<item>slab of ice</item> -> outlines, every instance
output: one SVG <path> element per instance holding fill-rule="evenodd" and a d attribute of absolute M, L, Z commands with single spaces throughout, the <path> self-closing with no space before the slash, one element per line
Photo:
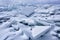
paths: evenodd
<path fill-rule="evenodd" d="M 31 16 L 29 15 L 33 14 L 35 8 L 32 6 L 31 7 L 27 6 L 25 7 L 21 7 L 20 12 L 21 10 L 21 14 L 28 16 Z"/>
<path fill-rule="evenodd" d="M 59 39 L 60 38 L 60 34 L 58 34 Z"/>
<path fill-rule="evenodd" d="M 51 26 L 35 26 L 31 31 L 27 31 L 29 30 L 25 31 L 26 35 L 30 37 L 32 39 L 36 39 L 43 35 L 50 29 L 51 29 Z"/>
<path fill-rule="evenodd" d="M 3 30 L 7 28 L 11 25 L 12 22 L 5 22 L 7 23 L 3 23 L 0 27 L 0 31 L 2 29 Z"/>
<path fill-rule="evenodd" d="M 60 15 L 54 15 L 54 16 L 53 20 L 58 21 L 60 20 Z"/>
<path fill-rule="evenodd" d="M 55 15 L 47 17 L 47 20 L 50 20 L 53 21 L 51 20 L 55 21 L 59 21 L 60 20 L 59 16 L 60 18 L 60 15 Z"/>
<path fill-rule="evenodd" d="M 0 12 L 1 16 L 0 14 L 0 18 L 5 17 L 9 17 L 16 16 L 17 15 L 17 11 L 15 10 L 11 11 L 7 12 L 9 11 L 4 12 Z M 3 15 L 3 16 L 2 17 L 2 15 Z"/>
<path fill-rule="evenodd" d="M 37 24 L 36 23 L 33 19 L 29 18 L 25 19 L 21 19 L 23 20 L 19 22 L 21 23 L 29 26 L 33 26 Z"/>
<path fill-rule="evenodd" d="M 60 11 L 58 11 L 54 13 L 57 15 L 60 15 Z"/>
<path fill-rule="evenodd" d="M 49 10 L 41 8 L 37 8 L 36 10 L 35 8 L 35 12 L 43 14 L 48 14 Z"/>

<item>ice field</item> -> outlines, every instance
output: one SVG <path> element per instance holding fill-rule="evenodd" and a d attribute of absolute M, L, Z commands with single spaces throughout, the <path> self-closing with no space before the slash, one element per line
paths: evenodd
<path fill-rule="evenodd" d="M 32 1 L 25 0 L 27 1 L 21 0 L 23 1 L 16 1 L 16 0 L 13 2 L 12 3 L 13 0 L 9 1 L 11 0 L 8 1 L 8 0 L 5 1 L 5 0 L 4 1 L 0 0 L 0 40 L 60 40 L 60 4 L 41 4 L 37 3 L 39 0 L 36 1 L 36 0 L 34 2 L 31 0 Z M 55 1 L 51 2 L 50 0 L 51 3 L 55 3 Z M 44 1 L 47 2 L 49 1 Z"/>

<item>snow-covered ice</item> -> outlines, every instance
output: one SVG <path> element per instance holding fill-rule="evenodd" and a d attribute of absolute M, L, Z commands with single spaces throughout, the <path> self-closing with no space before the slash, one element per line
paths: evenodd
<path fill-rule="evenodd" d="M 56 3 L 60 3 L 56 0 L 52 1 L 45 0 L 47 1 L 44 2 L 44 0 L 40 1 L 41 0 L 24 0 L 26 1 L 22 0 L 16 0 L 18 1 L 14 0 L 2 0 L 4 1 L 0 0 L 0 40 L 60 40 L 60 17 L 59 19 L 60 15 L 60 5 L 59 4 L 55 5 L 57 4 L 53 5 L 56 1 L 58 2 Z M 49 2 L 54 3 L 52 4 L 39 4 L 43 2 L 44 3 L 51 3 Z"/>
<path fill-rule="evenodd" d="M 30 37 L 32 40 L 35 39 L 36 39 L 42 36 L 48 31 L 51 29 L 51 26 L 36 26 L 33 28 L 32 29 L 30 32 L 27 30 L 25 31 L 26 35 Z M 46 28 L 45 29 L 45 27 L 46 27 Z"/>

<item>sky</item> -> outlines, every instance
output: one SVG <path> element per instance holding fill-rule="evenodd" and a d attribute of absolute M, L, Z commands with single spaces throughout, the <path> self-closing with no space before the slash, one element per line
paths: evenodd
<path fill-rule="evenodd" d="M 10 3 L 10 5 L 14 4 L 25 3 L 29 4 L 40 3 L 40 4 L 45 3 L 57 4 L 60 4 L 60 0 L 0 0 L 0 5 L 9 5 Z"/>

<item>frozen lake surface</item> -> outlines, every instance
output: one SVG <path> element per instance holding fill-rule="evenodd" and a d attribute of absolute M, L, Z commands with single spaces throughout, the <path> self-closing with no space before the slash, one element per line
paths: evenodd
<path fill-rule="evenodd" d="M 19 5 L 15 4 L 17 5 L 14 4 L 12 7 L 12 5 L 6 6 L 1 6 L 0 4 L 0 40 L 60 40 L 60 5 L 44 4 L 43 5 L 41 4 L 35 4 L 37 5 L 29 4 L 17 4 Z M 8 5 L 7 3 L 6 5 Z"/>

